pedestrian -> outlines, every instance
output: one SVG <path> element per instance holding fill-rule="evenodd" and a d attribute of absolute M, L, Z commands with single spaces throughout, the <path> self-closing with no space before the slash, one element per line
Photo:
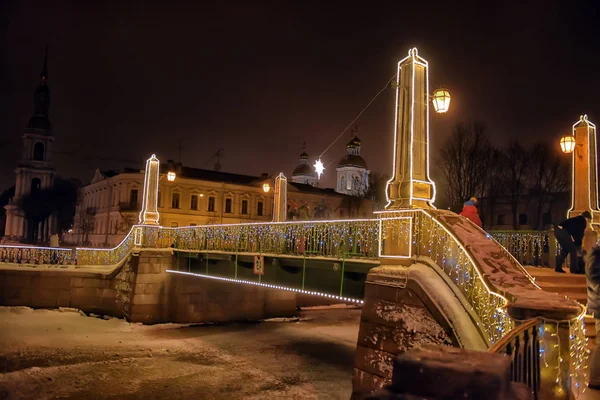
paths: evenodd
<path fill-rule="evenodd" d="M 587 290 L 588 304 L 587 302 L 588 311 L 592 313 L 595 323 L 596 334 L 600 338 L 600 247 L 595 246 L 586 262 L 585 270 L 587 286 Z M 592 352 L 589 368 L 590 380 L 588 385 L 591 389 L 600 390 L 600 341 L 597 342 Z"/>
<path fill-rule="evenodd" d="M 578 260 L 578 254 L 581 250 L 584 233 L 587 226 L 591 219 L 591 215 L 589 211 L 584 211 L 580 216 L 570 218 L 562 222 L 554 228 L 554 233 L 557 240 L 561 247 L 561 252 L 555 270 L 556 272 L 565 273 L 562 267 L 568 255 L 570 255 L 570 273 L 586 273 L 580 270 Z"/>
<path fill-rule="evenodd" d="M 464 203 L 463 208 L 459 215 L 465 217 L 471 221 L 476 225 L 482 229 L 482 223 L 478 213 L 477 207 L 478 201 L 475 197 L 472 197 Z"/>

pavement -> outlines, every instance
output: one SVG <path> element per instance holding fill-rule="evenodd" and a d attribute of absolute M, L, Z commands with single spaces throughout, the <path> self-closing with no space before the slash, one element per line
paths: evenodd
<path fill-rule="evenodd" d="M 0 399 L 268 399 L 349 399 L 351 394 L 351 377 L 361 309 L 351 308 L 316 309 L 301 312 L 300 319 L 276 319 L 263 322 L 220 325 L 187 325 L 169 324 L 145 326 L 116 319 L 107 319 L 85 316 L 76 310 L 34 310 L 24 307 L 0 307 Z"/>

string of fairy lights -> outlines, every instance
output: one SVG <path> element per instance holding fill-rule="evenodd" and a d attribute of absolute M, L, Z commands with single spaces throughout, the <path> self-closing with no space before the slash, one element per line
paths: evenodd
<path fill-rule="evenodd" d="M 539 265 L 542 261 L 543 254 L 550 251 L 550 240 L 554 240 L 554 254 L 548 256 L 556 256 L 560 254 L 561 249 L 559 244 L 553 236 L 547 231 L 490 231 L 489 235 L 502 245 L 508 252 L 524 265 Z"/>

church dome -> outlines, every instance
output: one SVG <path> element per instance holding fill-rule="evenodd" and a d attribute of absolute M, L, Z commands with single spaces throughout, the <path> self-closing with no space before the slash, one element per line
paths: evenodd
<path fill-rule="evenodd" d="M 347 150 L 349 148 L 360 148 L 361 146 L 361 142 L 359 138 L 355 136 L 352 139 L 346 146 Z"/>
<path fill-rule="evenodd" d="M 305 164 L 300 164 L 294 169 L 292 174 L 293 176 L 298 175 L 308 175 L 312 176 L 314 172 L 313 171 L 313 170 L 309 165 Z"/>
<path fill-rule="evenodd" d="M 348 154 L 348 155 L 341 159 L 338 164 L 338 167 L 344 167 L 349 166 L 363 168 L 367 169 L 367 165 L 365 161 L 361 156 L 357 155 Z"/>

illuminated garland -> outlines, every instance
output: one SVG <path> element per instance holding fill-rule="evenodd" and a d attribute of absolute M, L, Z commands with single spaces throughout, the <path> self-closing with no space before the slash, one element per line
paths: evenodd
<path fill-rule="evenodd" d="M 489 342 L 493 344 L 513 328 L 514 324 L 506 311 L 507 299 L 489 289 L 476 269 L 475 265 L 464 248 L 460 244 L 442 225 L 428 214 L 421 212 L 412 212 L 414 220 L 415 233 L 413 237 L 413 245 L 417 246 L 419 255 L 428 257 L 434 261 L 458 287 L 483 325 L 479 327 L 487 333 Z"/>
<path fill-rule="evenodd" d="M 70 249 L 35 247 L 11 246 L 0 246 L 0 262 L 5 263 L 28 264 L 33 264 L 38 265 L 42 264 L 53 265 L 68 265 L 74 263 L 72 250 Z"/>
<path fill-rule="evenodd" d="M 122 241 L 119 245 L 111 249 L 79 248 L 75 249 L 75 264 L 80 265 L 113 265 L 118 263 L 125 258 L 125 257 L 134 247 L 133 231 L 134 227 Z"/>
<path fill-rule="evenodd" d="M 300 256 L 307 255 L 335 258 L 365 258 L 374 259 L 378 258 L 379 242 L 379 222 L 376 218 L 365 220 L 319 221 L 243 224 L 213 225 L 179 228 L 154 228 L 144 227 L 144 247 L 155 248 L 175 248 L 180 250 L 205 251 L 263 253 Z"/>
<path fill-rule="evenodd" d="M 549 248 L 550 240 L 554 240 L 555 247 L 555 252 L 554 257 L 559 256 L 561 248 L 554 236 L 547 231 L 490 231 L 489 235 L 502 245 L 505 249 L 523 265 L 540 265 L 542 261 L 542 256 L 547 248 Z"/>

